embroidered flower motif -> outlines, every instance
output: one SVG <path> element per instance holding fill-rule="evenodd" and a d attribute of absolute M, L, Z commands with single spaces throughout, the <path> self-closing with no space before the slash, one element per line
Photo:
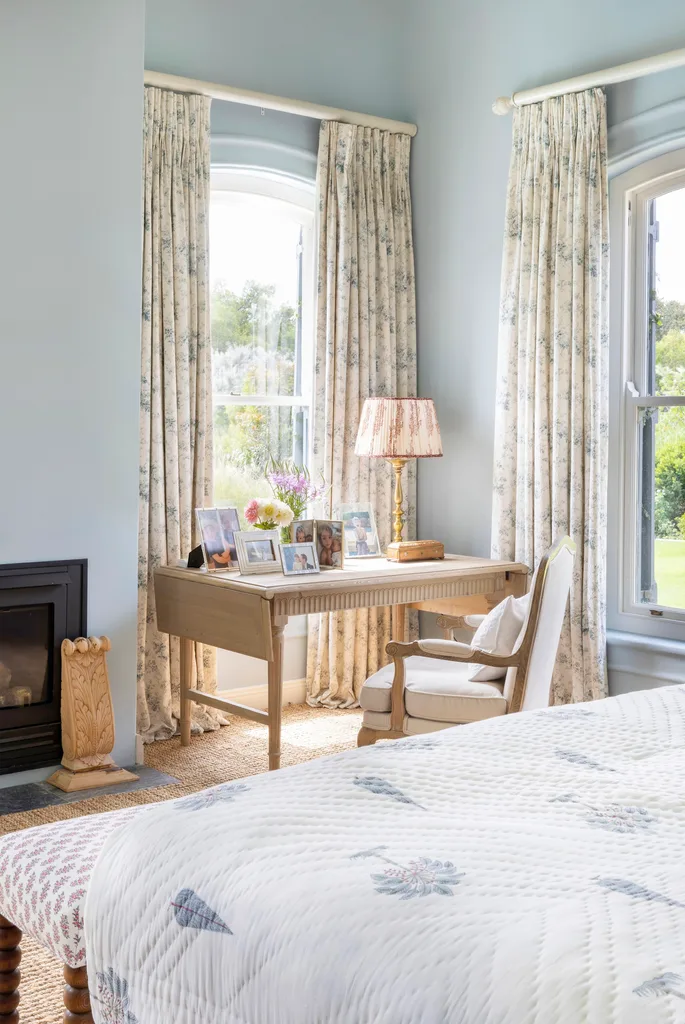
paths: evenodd
<path fill-rule="evenodd" d="M 387 868 L 381 873 L 372 874 L 371 878 L 377 884 L 376 892 L 388 895 L 399 895 L 403 901 L 417 896 L 423 897 L 433 893 L 445 896 L 453 896 L 452 886 L 457 885 L 465 873 L 458 873 L 453 863 L 449 861 L 443 862 L 422 857 L 412 861 L 406 866 L 398 865 Z"/>
<path fill-rule="evenodd" d="M 375 857 L 389 865 L 383 872 L 370 874 L 371 879 L 376 885 L 376 892 L 385 895 L 398 896 L 403 900 L 427 896 L 433 893 L 445 896 L 453 896 L 452 886 L 457 885 L 464 876 L 464 872 L 458 872 L 454 864 L 448 860 L 444 862 L 423 857 L 412 860 L 405 866 L 385 856 L 383 852 L 387 846 L 379 846 L 361 851 L 351 856 L 353 860 Z"/>
<path fill-rule="evenodd" d="M 353 784 L 374 794 L 388 797 L 396 802 L 404 804 L 413 805 L 422 809 L 426 809 L 405 794 L 399 789 L 386 780 L 375 776 L 367 776 L 361 777 L 357 776 L 353 781 Z"/>
<path fill-rule="evenodd" d="M 583 817 L 590 826 L 620 833 L 627 833 L 632 834 L 649 831 L 654 823 L 658 821 L 645 807 L 627 806 L 619 804 L 608 804 L 601 806 L 597 806 L 587 803 L 572 793 L 565 793 L 551 799 L 550 803 L 574 803 L 585 811 Z"/>
<path fill-rule="evenodd" d="M 106 1024 L 138 1024 L 138 1018 L 129 1010 L 128 982 L 117 975 L 111 966 L 106 973 L 97 973 L 97 999 L 100 1005 L 102 1021 Z"/>

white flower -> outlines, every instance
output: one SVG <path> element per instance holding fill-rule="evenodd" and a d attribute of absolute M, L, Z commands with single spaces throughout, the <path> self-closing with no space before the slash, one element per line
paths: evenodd
<path fill-rule="evenodd" d="M 273 520 L 281 526 L 286 527 L 292 523 L 294 516 L 290 507 L 282 501 L 274 501 L 275 509 Z"/>
<path fill-rule="evenodd" d="M 279 503 L 274 500 L 267 499 L 259 502 L 258 510 L 260 521 L 269 521 L 274 520 L 276 513 L 276 508 Z"/>

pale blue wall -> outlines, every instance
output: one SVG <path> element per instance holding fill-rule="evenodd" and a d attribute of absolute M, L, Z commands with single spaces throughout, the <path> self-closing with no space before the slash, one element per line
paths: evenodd
<path fill-rule="evenodd" d="M 372 5 L 364 0 L 299 0 L 296 4 L 265 0 L 240 4 L 217 0 L 147 0 L 145 65 L 148 69 L 227 84 L 258 91 L 391 117 L 403 118 L 403 44 L 406 25 L 406 0 L 376 0 Z M 212 107 L 212 162 L 260 166 L 308 177 L 314 177 L 319 124 L 316 120 L 259 109 L 214 101 Z"/>
<path fill-rule="evenodd" d="M 110 669 L 118 735 L 115 754 L 124 764 L 133 762 L 135 726 L 139 348 L 140 340 L 141 137 L 144 24 L 142 0 L 58 0 L 11 0 L 0 4 L 0 333 L 0 563 L 85 557 L 89 560 L 88 631 L 111 636 Z"/>
<path fill-rule="evenodd" d="M 146 27 L 146 68 L 228 84 L 259 91 L 402 119 L 405 101 L 399 86 L 404 73 L 401 64 L 403 39 L 406 26 L 405 0 L 295 0 L 251 0 L 244 2 L 220 0 L 147 0 Z"/>
<path fill-rule="evenodd" d="M 419 465 L 418 511 L 420 536 L 440 538 L 450 550 L 482 554 L 489 552 L 498 311 L 505 192 L 510 153 L 511 117 L 496 117 L 490 105 L 499 96 L 685 45 L 685 6 L 678 0 L 579 0 L 572 4 L 546 0 L 491 0 L 486 4 L 432 0 L 414 8 L 407 41 L 406 115 L 420 126 L 413 150 L 413 194 L 418 296 L 418 361 L 420 394 L 435 398 L 444 440 L 445 458 Z M 685 129 L 685 71 L 679 70 L 609 88 L 610 155 L 614 158 L 663 132 Z M 651 653 L 642 646 L 633 653 L 625 633 L 609 646 L 610 683 L 613 693 L 683 678 L 683 656 L 666 649 Z"/>
<path fill-rule="evenodd" d="M 599 0 L 577 0 L 572 6 L 559 0 L 491 0 L 486 4 L 434 1 L 413 6 L 406 51 L 405 115 L 420 125 L 413 152 L 413 201 L 417 260 L 419 393 L 435 398 L 444 437 L 445 458 L 419 465 L 419 535 L 440 538 L 451 550 L 482 553 L 489 551 L 496 353 L 504 203 L 510 151 L 511 118 L 492 115 L 491 104 L 497 96 L 685 45 L 685 6 L 678 0 Z M 622 119 L 672 96 L 673 80 L 663 74 L 664 84 L 655 79 L 622 87 L 610 104 Z"/>
<path fill-rule="evenodd" d="M 256 107 L 213 99 L 211 109 L 211 164 L 262 168 L 310 180 L 315 179 L 320 125 L 319 120 Z"/>

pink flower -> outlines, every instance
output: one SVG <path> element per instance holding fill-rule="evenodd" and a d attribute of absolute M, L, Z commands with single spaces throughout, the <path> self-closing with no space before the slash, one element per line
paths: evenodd
<path fill-rule="evenodd" d="M 253 525 L 259 520 L 259 503 L 257 499 L 252 499 L 247 505 L 244 510 L 244 515 L 247 522 Z"/>

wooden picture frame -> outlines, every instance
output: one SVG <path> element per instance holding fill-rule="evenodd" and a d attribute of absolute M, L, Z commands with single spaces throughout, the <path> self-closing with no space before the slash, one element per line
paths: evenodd
<path fill-rule="evenodd" d="M 280 555 L 279 530 L 267 530 L 239 531 L 234 534 L 240 571 L 242 575 L 255 574 L 262 574 L 282 571 Z"/>

